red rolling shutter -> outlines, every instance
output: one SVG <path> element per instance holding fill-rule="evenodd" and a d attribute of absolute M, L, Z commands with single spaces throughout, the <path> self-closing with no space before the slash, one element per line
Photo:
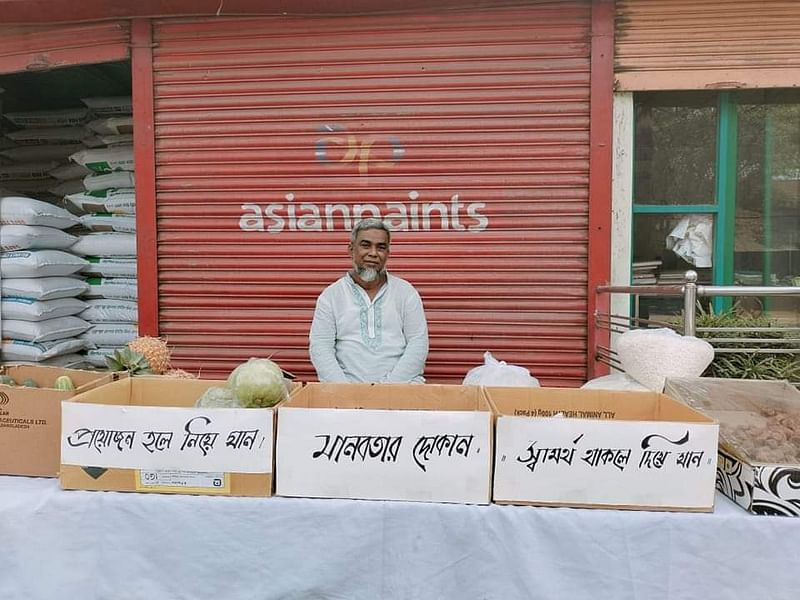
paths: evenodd
<path fill-rule="evenodd" d="M 154 22 L 154 71 L 159 299 L 159 332 L 170 340 L 179 367 L 219 376 L 247 357 L 268 355 L 304 380 L 316 378 L 306 353 L 308 331 L 317 293 L 349 268 L 346 245 L 353 217 L 379 214 L 395 227 L 389 270 L 411 281 L 422 294 L 429 323 L 431 348 L 426 375 L 429 382 L 459 382 L 488 349 L 499 359 L 526 366 L 547 385 L 575 385 L 586 378 L 587 244 L 589 126 L 589 2 L 532 3 L 523 7 L 397 15 L 297 18 L 167 20 Z"/>
<path fill-rule="evenodd" d="M 42 70 L 59 67 L 124 60 L 129 58 L 130 25 L 128 21 L 105 21 L 104 22 L 57 25 L 17 26 L 0 26 L 0 74 L 11 73 L 29 70 Z"/>

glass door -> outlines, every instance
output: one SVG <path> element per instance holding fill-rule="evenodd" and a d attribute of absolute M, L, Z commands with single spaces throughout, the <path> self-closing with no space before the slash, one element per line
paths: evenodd
<path fill-rule="evenodd" d="M 687 269 L 698 271 L 699 283 L 722 285 L 800 285 L 800 90 L 773 89 L 732 92 L 650 92 L 635 94 L 635 110 L 632 284 L 679 283 Z M 800 300 L 792 298 L 737 298 L 737 307 L 788 325 L 800 325 Z M 665 320 L 681 313 L 681 299 L 642 298 L 639 316 Z M 731 299 L 715 299 L 715 310 L 731 307 Z"/>
<path fill-rule="evenodd" d="M 738 129 L 737 152 L 737 174 L 733 284 L 792 286 L 800 283 L 800 92 L 794 90 L 762 90 L 737 94 Z M 784 325 L 800 325 L 800 300 L 796 298 L 740 299 L 750 310 L 762 313 Z"/>

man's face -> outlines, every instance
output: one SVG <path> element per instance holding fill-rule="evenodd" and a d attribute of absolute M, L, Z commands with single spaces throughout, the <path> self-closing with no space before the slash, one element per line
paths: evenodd
<path fill-rule="evenodd" d="M 354 267 L 359 277 L 364 281 L 368 283 L 375 280 L 383 274 L 389 254 L 389 237 L 386 231 L 379 229 L 367 229 L 359 232 L 355 242 L 350 244 L 349 248 Z"/>

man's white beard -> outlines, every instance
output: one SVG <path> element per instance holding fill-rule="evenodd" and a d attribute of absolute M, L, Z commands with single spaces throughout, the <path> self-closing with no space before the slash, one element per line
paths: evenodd
<path fill-rule="evenodd" d="M 376 280 L 382 275 L 383 271 L 378 271 L 380 270 L 364 267 L 357 267 L 357 274 L 360 279 L 366 283 L 370 283 Z"/>

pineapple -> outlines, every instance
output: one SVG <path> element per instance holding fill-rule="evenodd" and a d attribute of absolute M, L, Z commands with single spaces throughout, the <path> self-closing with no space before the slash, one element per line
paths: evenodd
<path fill-rule="evenodd" d="M 130 375 L 152 374 L 151 366 L 143 354 L 132 350 L 129 348 L 116 349 L 113 354 L 106 356 L 106 364 L 111 371 L 129 371 Z"/>
<path fill-rule="evenodd" d="M 130 341 L 127 345 L 130 350 L 142 354 L 148 363 L 152 372 L 156 374 L 163 374 L 171 368 L 170 361 L 170 351 L 165 341 L 161 339 L 148 336 L 143 336 Z"/>

